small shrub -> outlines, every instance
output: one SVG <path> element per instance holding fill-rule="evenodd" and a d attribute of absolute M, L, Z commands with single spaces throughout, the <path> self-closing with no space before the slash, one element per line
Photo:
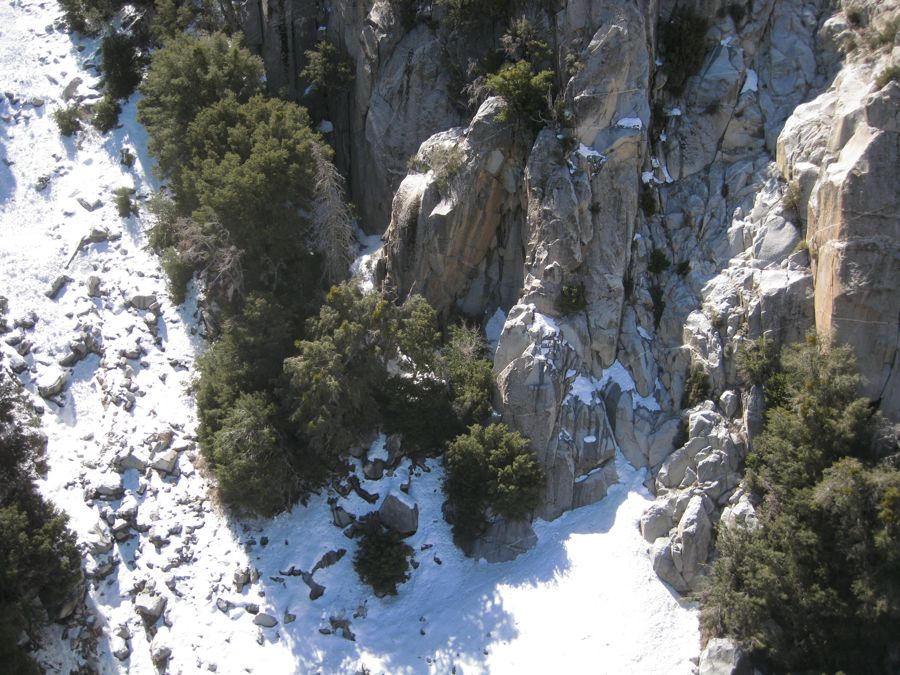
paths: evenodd
<path fill-rule="evenodd" d="M 544 479 L 543 472 L 524 437 L 501 424 L 493 424 L 489 426 L 473 425 L 466 434 L 459 436 L 450 444 L 445 455 L 446 478 L 444 488 L 453 518 L 454 537 L 463 545 L 478 536 L 486 525 L 487 510 L 507 519 L 525 519 L 537 505 Z"/>
<path fill-rule="evenodd" d="M 80 111 L 77 105 L 73 104 L 65 108 L 57 109 L 53 114 L 53 118 L 57 125 L 61 134 L 69 137 L 80 131 L 82 127 Z"/>
<path fill-rule="evenodd" d="M 126 187 L 119 187 L 114 192 L 116 205 L 119 217 L 126 218 L 138 212 L 136 205 L 132 202 L 133 189 Z"/>
<path fill-rule="evenodd" d="M 447 23 L 453 28 L 457 29 L 468 26 L 475 26 L 507 17 L 510 11 L 510 0 L 436 0 L 436 4 L 445 10 Z"/>
<path fill-rule="evenodd" d="M 708 116 L 712 116 L 716 115 L 720 113 L 722 109 L 722 105 L 720 101 L 714 100 L 709 103 L 704 107 L 703 114 Z"/>
<path fill-rule="evenodd" d="M 738 350 L 735 359 L 736 370 L 740 378 L 745 382 L 752 385 L 758 384 L 763 385 L 779 369 L 778 354 L 772 339 L 764 335 L 756 340 L 747 342 Z"/>
<path fill-rule="evenodd" d="M 193 266 L 182 259 L 177 250 L 173 246 L 163 250 L 161 256 L 161 264 L 168 281 L 168 289 L 170 297 L 173 303 L 177 305 L 183 303 L 186 297 L 187 284 L 193 276 L 194 270 Z"/>
<path fill-rule="evenodd" d="M 879 90 L 887 86 L 891 82 L 900 81 L 900 64 L 894 64 L 881 71 L 875 80 L 876 86 Z"/>
<path fill-rule="evenodd" d="M 785 190 L 782 199 L 784 207 L 788 210 L 792 211 L 797 215 L 799 215 L 801 200 L 801 193 L 798 181 L 791 181 L 785 186 Z"/>
<path fill-rule="evenodd" d="M 94 115 L 90 123 L 101 133 L 106 133 L 114 128 L 118 125 L 121 108 L 118 102 L 107 93 L 94 107 Z"/>
<path fill-rule="evenodd" d="M 562 287 L 559 302 L 559 309 L 564 313 L 569 314 L 583 311 L 587 305 L 584 284 L 580 282 L 576 284 L 567 284 Z"/>
<path fill-rule="evenodd" d="M 895 44 L 897 31 L 900 30 L 900 14 L 889 20 L 886 20 L 878 26 L 870 25 L 870 30 L 867 41 L 870 48 L 875 49 Z"/>
<path fill-rule="evenodd" d="M 485 340 L 478 328 L 463 325 L 450 327 L 450 340 L 443 350 L 442 359 L 444 370 L 444 378 L 449 383 L 454 413 L 464 427 L 485 421 L 491 414 L 491 394 L 493 382 L 492 363 L 487 357 L 488 353 Z"/>
<path fill-rule="evenodd" d="M 647 268 L 649 273 L 656 275 L 660 274 L 669 268 L 671 264 L 669 259 L 663 250 L 658 248 L 652 249 L 650 254 Z"/>
<path fill-rule="evenodd" d="M 639 204 L 641 209 L 646 217 L 649 218 L 653 217 L 657 212 L 657 205 L 656 192 L 654 188 L 648 184 L 642 184 L 639 193 Z"/>
<path fill-rule="evenodd" d="M 523 60 L 513 64 L 506 64 L 497 72 L 487 77 L 486 82 L 487 88 L 506 101 L 506 108 L 497 115 L 498 121 L 505 121 L 517 117 L 527 120 L 532 126 L 540 125 L 542 116 L 547 113 L 547 100 L 553 89 L 553 73 L 549 70 L 534 71 L 530 63 Z"/>
<path fill-rule="evenodd" d="M 136 156 L 134 154 L 130 149 L 126 147 L 121 149 L 120 154 L 120 163 L 124 166 L 129 167 L 129 168 L 133 166 L 136 160 Z"/>
<path fill-rule="evenodd" d="M 864 15 L 862 8 L 858 7 L 850 7 L 845 10 L 846 17 L 849 24 L 854 27 L 858 27 L 862 26 Z"/>
<path fill-rule="evenodd" d="M 360 579 L 371 586 L 377 597 L 397 594 L 397 586 L 409 579 L 410 558 L 414 555 L 412 548 L 401 540 L 398 534 L 385 529 L 375 522 L 369 522 L 363 534 L 353 560 L 353 566 Z"/>
<path fill-rule="evenodd" d="M 691 367 L 685 384 L 685 388 L 683 398 L 683 408 L 691 408 L 707 399 L 710 393 L 711 388 L 708 376 L 699 364 L 696 364 Z"/>
<path fill-rule="evenodd" d="M 104 38 L 101 44 L 102 72 L 107 95 L 117 100 L 128 98 L 133 92 L 141 80 L 140 59 L 136 42 L 132 37 L 124 33 L 114 32 Z"/>
<path fill-rule="evenodd" d="M 352 63 L 346 55 L 340 52 L 336 46 L 326 39 L 321 39 L 314 49 L 304 52 L 307 63 L 300 74 L 302 78 L 322 89 L 327 90 L 334 88 L 344 88 L 352 82 L 353 78 Z"/>
<path fill-rule="evenodd" d="M 446 191 L 451 181 L 457 174 L 464 164 L 465 160 L 465 154 L 459 146 L 453 145 L 440 144 L 431 146 L 422 154 L 413 155 L 408 162 L 408 168 L 413 171 L 424 173 L 433 171 L 435 183 L 441 192 Z"/>
<path fill-rule="evenodd" d="M 154 224 L 147 230 L 148 246 L 151 250 L 159 254 L 165 249 L 176 246 L 177 240 L 175 225 L 177 218 L 177 209 L 175 204 L 164 192 L 155 192 L 148 201 L 147 206 Z"/>
<path fill-rule="evenodd" d="M 650 283 L 649 292 L 651 297 L 654 319 L 654 325 L 658 329 L 666 307 L 666 303 L 663 297 L 664 292 L 662 286 L 656 282 Z"/>
<path fill-rule="evenodd" d="M 740 25 L 746 16 L 747 12 L 746 8 L 741 2 L 733 2 L 728 5 L 727 12 L 736 26 Z"/>
<path fill-rule="evenodd" d="M 688 275 L 691 270 L 691 266 L 690 262 L 685 260 L 678 263 L 676 267 L 676 272 L 679 276 L 684 277 Z"/>

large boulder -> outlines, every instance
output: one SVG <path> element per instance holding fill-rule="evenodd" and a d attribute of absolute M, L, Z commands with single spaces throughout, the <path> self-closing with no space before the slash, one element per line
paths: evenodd
<path fill-rule="evenodd" d="M 391 491 L 385 498 L 378 510 L 380 522 L 386 527 L 405 537 L 413 534 L 417 531 L 419 514 L 418 505 L 407 495 L 398 491 Z"/>

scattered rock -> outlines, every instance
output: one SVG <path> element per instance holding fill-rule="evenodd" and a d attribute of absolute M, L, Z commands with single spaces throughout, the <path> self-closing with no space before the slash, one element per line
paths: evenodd
<path fill-rule="evenodd" d="M 110 648 L 113 655 L 120 661 L 125 661 L 130 657 L 131 649 L 128 641 L 118 636 L 113 636 L 110 641 Z"/>
<path fill-rule="evenodd" d="M 101 293 L 100 289 L 101 279 L 97 276 L 89 276 L 87 280 L 88 296 L 91 297 L 99 297 Z"/>
<path fill-rule="evenodd" d="M 148 591 L 143 591 L 135 597 L 134 606 L 136 612 L 149 625 L 155 624 L 164 611 L 167 601 L 164 596 Z"/>
<path fill-rule="evenodd" d="M 342 548 L 329 551 L 323 555 L 313 568 L 311 574 L 315 574 L 316 571 L 329 567 L 337 563 L 345 556 L 346 550 Z"/>
<path fill-rule="evenodd" d="M 103 202 L 100 198 L 96 197 L 91 200 L 79 196 L 75 199 L 83 208 L 89 212 L 92 212 L 101 207 Z"/>
<path fill-rule="evenodd" d="M 259 608 L 258 604 L 253 603 L 249 603 L 245 605 L 245 611 L 253 615 L 257 615 L 259 612 Z"/>
<path fill-rule="evenodd" d="M 383 476 L 384 472 L 384 461 L 377 459 L 370 462 L 366 462 L 363 467 L 363 473 L 366 479 L 374 481 L 380 480 Z"/>
<path fill-rule="evenodd" d="M 75 77 L 65 86 L 63 90 L 61 95 L 63 100 L 67 101 L 74 97 L 78 87 L 82 84 L 83 80 L 79 77 Z"/>
<path fill-rule="evenodd" d="M 155 294 L 143 294 L 135 293 L 128 297 L 128 303 L 133 307 L 140 310 L 147 310 L 159 304 Z"/>
<path fill-rule="evenodd" d="M 233 608 L 233 604 L 224 599 L 220 597 L 216 599 L 216 606 L 218 610 L 227 615 L 232 608 Z"/>
<path fill-rule="evenodd" d="M 334 506 L 332 509 L 332 514 L 333 524 L 337 527 L 343 529 L 355 521 L 355 517 L 340 506 Z"/>
<path fill-rule="evenodd" d="M 170 449 L 153 459 L 150 465 L 152 468 L 166 475 L 171 475 L 176 472 L 178 461 L 178 453 L 175 449 Z"/>
<path fill-rule="evenodd" d="M 278 621 L 275 617 L 265 613 L 259 613 L 254 617 L 253 622 L 255 625 L 260 626 L 264 628 L 272 628 L 278 625 Z"/>
<path fill-rule="evenodd" d="M 244 587 L 250 583 L 250 570 L 246 568 L 234 572 L 233 579 L 234 586 L 237 593 L 241 593 Z"/>
<path fill-rule="evenodd" d="M 66 275 L 60 275 L 54 280 L 49 289 L 45 292 L 45 296 L 52 300 L 56 298 L 65 285 L 73 280 L 72 278 Z"/>
<path fill-rule="evenodd" d="M 153 640 L 150 646 L 150 650 L 151 660 L 156 667 L 161 669 L 165 667 L 171 656 L 171 648 L 163 641 L 164 637 L 161 630 Z"/>

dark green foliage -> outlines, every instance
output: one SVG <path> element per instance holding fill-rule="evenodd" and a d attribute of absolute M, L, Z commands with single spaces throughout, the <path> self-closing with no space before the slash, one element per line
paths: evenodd
<path fill-rule="evenodd" d="M 656 192 L 653 187 L 648 184 L 642 184 L 639 195 L 639 201 L 640 207 L 646 217 L 650 218 L 657 213 L 657 203 Z"/>
<path fill-rule="evenodd" d="M 441 340 L 441 336 L 438 326 L 437 314 L 427 301 L 420 295 L 413 295 L 406 300 L 401 309 L 400 323 L 396 333 L 397 346 L 409 365 L 414 376 L 422 373 L 435 371 Z"/>
<path fill-rule="evenodd" d="M 483 337 L 476 328 L 463 325 L 450 327 L 450 339 L 443 351 L 443 361 L 446 374 L 445 378 L 450 387 L 453 410 L 463 426 L 482 422 L 491 414 L 492 363 L 487 357 L 487 348 Z"/>
<path fill-rule="evenodd" d="M 376 522 L 369 522 L 361 538 L 353 560 L 354 568 L 362 581 L 370 585 L 378 597 L 397 594 L 397 586 L 409 579 L 410 558 L 414 555 L 412 548 L 403 542 L 398 534 L 385 529 Z"/>
<path fill-rule="evenodd" d="M 397 308 L 379 294 L 364 295 L 353 281 L 331 288 L 318 316 L 307 321 L 307 339 L 297 343 L 299 354 L 284 361 L 284 372 L 288 381 L 287 400 L 295 430 L 317 462 L 332 469 L 362 433 L 372 428 L 377 420 L 374 402 L 376 388 L 386 376 L 386 364 L 396 353 Z"/>
<path fill-rule="evenodd" d="M 745 5 L 741 2 L 733 2 L 728 4 L 727 10 L 736 27 L 740 25 L 746 16 L 747 12 Z"/>
<path fill-rule="evenodd" d="M 227 411 L 212 441 L 212 461 L 216 469 L 220 497 L 226 503 L 239 509 L 264 516 L 273 516 L 294 502 L 299 495 L 300 481 L 293 468 L 284 441 L 273 420 L 277 411 L 263 391 L 250 394 L 241 394 Z"/>
<path fill-rule="evenodd" d="M 685 383 L 682 408 L 691 408 L 707 399 L 710 393 L 710 384 L 708 376 L 699 364 L 695 364 L 691 368 Z"/>
<path fill-rule="evenodd" d="M 650 283 L 650 285 L 648 290 L 651 297 L 654 317 L 654 325 L 658 329 L 667 304 L 663 298 L 663 287 L 656 281 Z"/>
<path fill-rule="evenodd" d="M 150 68 L 140 88 L 143 96 L 138 105 L 138 119 L 146 127 L 149 137 L 148 149 L 157 158 L 159 173 L 165 177 L 176 176 L 180 167 L 188 162 L 194 149 L 185 143 L 189 126 L 200 111 L 230 94 L 238 102 L 244 102 L 262 91 L 263 66 L 261 60 L 242 47 L 239 40 L 218 33 L 208 36 L 181 35 L 171 40 L 154 54 Z"/>
<path fill-rule="evenodd" d="M 498 120 L 503 121 L 516 118 L 526 121 L 533 127 L 540 127 L 547 112 L 547 103 L 553 88 L 553 73 L 549 70 L 541 70 L 536 72 L 528 61 L 522 60 L 512 64 L 506 64 L 497 72 L 487 77 L 486 85 L 493 93 L 502 97 L 506 102 L 506 108 L 498 114 Z"/>
<path fill-rule="evenodd" d="M 343 88 L 349 85 L 353 79 L 352 63 L 346 55 L 339 51 L 335 45 L 326 39 L 321 39 L 314 49 L 305 52 L 307 64 L 300 74 L 302 78 L 322 89 Z"/>
<path fill-rule="evenodd" d="M 32 633 L 40 626 L 43 614 L 35 603 L 37 599 L 51 614 L 57 611 L 74 589 L 80 578 L 80 560 L 73 535 L 66 527 L 67 519 L 41 497 L 35 484 L 36 468 L 42 463 L 46 439 L 38 430 L 35 422 L 29 415 L 14 383 L 4 374 L 0 373 L 0 540 L 3 544 L 0 548 L 0 659 L 6 672 L 41 672 L 17 644 L 21 632 Z"/>
<path fill-rule="evenodd" d="M 453 516 L 454 537 L 463 544 L 478 536 L 486 526 L 488 512 L 513 520 L 526 518 L 537 504 L 544 479 L 543 473 L 525 438 L 500 423 L 488 426 L 472 425 L 467 433 L 456 438 L 449 446 L 445 455 L 446 478 L 444 488 Z"/>
<path fill-rule="evenodd" d="M 190 151 L 190 158 L 172 181 L 179 210 L 193 213 L 194 219 L 207 222 L 216 221 L 224 227 L 234 245 L 244 253 L 243 266 L 249 289 L 262 289 L 277 292 L 281 286 L 290 282 L 294 295 L 301 289 L 297 274 L 310 264 L 304 230 L 306 222 L 300 210 L 309 205 L 315 178 L 315 164 L 312 153 L 319 140 L 309 127 L 309 117 L 304 109 L 290 102 L 257 96 L 244 103 L 228 93 L 225 98 L 200 111 L 190 126 L 181 146 Z"/>
<path fill-rule="evenodd" d="M 662 249 L 653 248 L 650 253 L 647 269 L 650 274 L 659 275 L 670 267 L 671 262 Z"/>
<path fill-rule="evenodd" d="M 690 7 L 683 5 L 674 10 L 668 21 L 661 25 L 659 31 L 661 50 L 664 61 L 663 69 L 667 77 L 666 86 L 676 98 L 682 94 L 688 78 L 697 73 L 704 61 L 706 50 L 705 34 L 708 28 L 708 20 Z"/>
<path fill-rule="evenodd" d="M 864 15 L 862 9 L 859 7 L 848 7 L 845 11 L 846 16 L 849 24 L 854 27 L 859 27 L 863 24 Z"/>
<path fill-rule="evenodd" d="M 101 133 L 105 133 L 115 128 L 118 124 L 121 107 L 117 101 L 107 93 L 94 107 L 94 115 L 90 123 Z"/>
<path fill-rule="evenodd" d="M 87 34 L 93 34 L 99 31 L 107 25 L 110 18 L 127 3 L 123 0 L 59 0 L 60 6 L 63 10 L 65 23 L 72 29 Z"/>
<path fill-rule="evenodd" d="M 691 266 L 689 261 L 685 260 L 680 262 L 676 266 L 676 272 L 679 276 L 684 277 L 688 275 L 691 270 Z"/>
<path fill-rule="evenodd" d="M 183 260 L 175 247 L 168 247 L 161 252 L 161 264 L 168 281 L 168 289 L 171 300 L 175 304 L 182 304 L 186 297 L 187 285 L 195 271 L 192 265 Z"/>
<path fill-rule="evenodd" d="M 126 218 L 137 213 L 138 209 L 131 199 L 134 192 L 133 188 L 121 187 L 114 190 L 115 199 L 118 215 L 123 218 Z"/>
<path fill-rule="evenodd" d="M 140 68 L 141 64 L 136 42 L 134 38 L 124 33 L 113 32 L 102 39 L 101 50 L 102 63 L 101 70 L 107 95 L 115 99 L 124 99 L 129 97 L 140 82 L 141 78 Z"/>
<path fill-rule="evenodd" d="M 436 0 L 436 4 L 444 9 L 447 22 L 451 27 L 456 28 L 470 27 L 505 18 L 510 14 L 510 0 Z"/>
<path fill-rule="evenodd" d="M 756 340 L 745 342 L 737 352 L 735 359 L 737 372 L 743 381 L 751 385 L 756 384 L 765 384 L 774 373 L 779 369 L 778 354 L 772 339 L 764 335 Z"/>
<path fill-rule="evenodd" d="M 72 136 L 82 129 L 80 108 L 77 105 L 73 104 L 65 108 L 55 110 L 53 114 L 53 118 L 57 125 L 61 134 L 65 136 Z"/>
<path fill-rule="evenodd" d="M 434 455 L 442 452 L 448 442 L 464 431 L 465 427 L 454 408 L 449 389 L 444 382 L 425 378 L 415 381 L 408 377 L 393 376 L 378 385 L 375 395 L 384 432 L 388 434 L 400 433 L 403 437 L 404 449 L 427 455 Z"/>
<path fill-rule="evenodd" d="M 880 460 L 878 445 L 872 443 L 881 424 L 865 399 L 855 399 L 858 380 L 850 350 L 811 339 L 782 353 L 788 391 L 784 404 L 768 411 L 766 426 L 748 460 L 761 526 L 753 531 L 735 530 L 721 532 L 718 541 L 719 556 L 703 598 L 702 622 L 706 631 L 731 635 L 754 650 L 772 671 L 896 673 L 898 640 L 895 628 L 900 614 L 900 471 Z"/>
<path fill-rule="evenodd" d="M 562 287 L 559 302 L 559 309 L 564 313 L 569 314 L 583 311 L 587 305 L 584 284 L 580 282 L 576 284 L 567 284 Z"/>

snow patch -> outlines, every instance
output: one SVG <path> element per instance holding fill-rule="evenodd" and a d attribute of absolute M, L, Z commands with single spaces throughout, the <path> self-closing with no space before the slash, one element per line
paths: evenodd
<path fill-rule="evenodd" d="M 758 75 L 756 71 L 752 69 L 748 69 L 746 72 L 746 78 L 740 93 L 741 95 L 747 92 L 758 92 Z"/>
<path fill-rule="evenodd" d="M 639 130 L 643 128 L 643 123 L 640 118 L 632 117 L 628 117 L 626 118 L 621 118 L 616 122 L 616 126 L 622 128 L 636 129 Z"/>

